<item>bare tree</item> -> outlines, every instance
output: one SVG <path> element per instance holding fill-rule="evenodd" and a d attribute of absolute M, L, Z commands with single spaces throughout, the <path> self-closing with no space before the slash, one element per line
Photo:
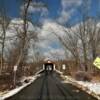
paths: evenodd
<path fill-rule="evenodd" d="M 1 8 L 0 9 L 0 21 L 1 35 L 1 60 L 0 65 L 1 63 L 0 68 L 0 74 L 1 74 L 3 66 L 4 54 L 4 50 L 6 37 L 6 33 L 10 20 L 7 15 L 6 12 L 6 10 L 4 6 Z"/>
<path fill-rule="evenodd" d="M 27 22 L 28 10 L 28 9 L 31 2 L 31 0 L 28 0 L 26 3 L 24 0 L 24 9 L 22 19 L 23 17 L 23 31 L 22 29 L 23 32 L 21 34 L 21 42 L 20 40 L 21 46 L 19 58 L 16 64 L 18 67 L 19 65 L 23 59 L 24 55 L 23 56 L 24 52 L 24 51 L 26 44 L 27 40 L 26 42 L 27 36 L 27 26 L 28 28 L 27 24 L 28 26 Z"/>
<path fill-rule="evenodd" d="M 84 63 L 85 71 L 89 70 L 88 69 L 87 63 L 88 59 L 87 48 L 88 50 L 87 46 L 88 48 L 88 37 L 87 26 L 87 22 L 86 21 L 88 16 L 89 16 L 90 2 L 89 0 L 84 0 L 84 2 L 81 9 L 79 10 L 80 12 L 81 17 L 81 21 L 78 26 L 76 35 L 81 41 L 81 43 L 83 54 Z"/>
<path fill-rule="evenodd" d="M 65 51 L 69 51 L 73 57 L 76 63 L 75 67 L 76 65 L 76 67 L 79 66 L 80 59 L 79 58 L 78 44 L 78 38 L 75 33 L 75 31 L 70 28 L 69 30 L 64 29 L 62 30 L 66 33 L 65 34 L 62 38 L 60 36 L 56 35 L 64 47 Z M 66 55 L 67 55 L 67 54 L 66 53 Z"/>
<path fill-rule="evenodd" d="M 32 42 L 37 41 L 37 33 L 33 31 L 29 31 L 28 29 L 29 27 L 29 23 L 33 23 L 32 22 L 32 19 L 31 22 L 30 21 L 29 17 L 30 19 L 29 7 L 31 6 L 35 7 L 36 9 L 44 7 L 46 5 L 39 4 L 39 5 L 35 3 L 35 6 L 34 4 L 32 5 L 33 1 L 31 0 L 23 0 L 23 6 L 22 4 L 23 8 L 24 9 L 20 9 L 22 10 L 21 17 L 23 21 L 22 30 L 21 31 L 17 30 L 18 36 L 19 34 L 19 39 L 20 51 L 18 59 L 16 63 L 16 64 L 20 70 L 21 72 L 21 68 L 23 63 L 26 58 L 27 60 L 26 55 L 28 55 L 29 51 L 29 47 L 30 43 L 33 43 L 29 41 L 34 41 Z"/>
<path fill-rule="evenodd" d="M 92 56 L 92 60 L 93 62 L 96 57 L 97 55 L 97 50 L 99 46 L 100 42 L 100 27 L 98 25 L 99 23 L 95 20 L 97 19 L 93 18 L 90 17 L 87 22 L 87 25 L 88 29 L 87 29 L 89 37 L 89 43 L 90 49 Z"/>

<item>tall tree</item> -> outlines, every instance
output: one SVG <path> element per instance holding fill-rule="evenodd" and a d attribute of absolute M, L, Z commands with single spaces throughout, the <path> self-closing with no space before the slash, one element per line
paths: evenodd
<path fill-rule="evenodd" d="M 22 30 L 21 29 L 19 36 L 20 34 L 20 41 L 19 39 L 20 43 L 19 41 L 20 45 L 19 43 L 20 47 L 20 52 L 19 57 L 16 63 L 17 67 L 18 65 L 20 69 L 22 65 L 27 51 L 27 54 L 29 49 L 29 47 L 28 49 L 29 43 L 32 43 L 29 41 L 33 39 L 34 41 L 37 39 L 37 35 L 36 32 L 30 31 L 28 30 L 30 22 L 30 16 L 32 16 L 32 14 L 30 14 L 29 9 L 30 6 L 36 9 L 41 9 L 46 6 L 41 3 L 35 3 L 31 0 L 22 0 L 23 2 L 21 12 L 21 17 L 23 21 Z M 32 19 L 31 22 L 32 24 Z"/>
<path fill-rule="evenodd" d="M 3 66 L 4 54 L 4 50 L 6 37 L 6 32 L 10 21 L 9 16 L 8 18 L 6 11 L 7 13 L 6 7 L 5 9 L 4 3 L 1 8 L 0 6 L 0 27 L 1 31 L 0 29 L 1 33 L 0 31 L 1 39 L 1 60 L 0 65 L 1 63 L 0 68 L 0 74 L 1 74 Z"/>

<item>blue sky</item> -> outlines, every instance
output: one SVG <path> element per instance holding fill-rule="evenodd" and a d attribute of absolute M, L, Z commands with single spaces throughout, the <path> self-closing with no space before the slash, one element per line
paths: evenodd
<path fill-rule="evenodd" d="M 58 54 L 64 55 L 64 53 L 61 45 L 54 37 L 55 41 L 53 41 L 49 40 L 50 36 L 49 38 L 47 34 L 46 36 L 45 29 L 46 25 L 47 27 L 49 20 L 51 23 L 51 24 L 50 24 L 52 28 L 56 26 L 56 30 L 55 28 L 56 31 L 57 29 L 62 33 L 59 29 L 59 24 L 65 26 L 71 24 L 69 25 L 74 25 L 80 22 L 81 20 L 81 13 L 80 15 L 79 11 L 84 3 L 85 1 L 89 1 L 89 16 L 96 17 L 97 13 L 99 16 L 100 11 L 98 10 L 100 9 L 99 4 L 100 0 L 34 0 L 32 1 L 42 2 L 46 4 L 47 4 L 48 8 L 48 10 L 44 11 L 46 10 L 38 11 L 38 12 L 31 9 L 32 13 L 33 13 L 32 18 L 33 22 L 37 22 L 35 23 L 41 22 L 43 25 L 41 32 L 42 30 L 44 35 L 45 34 L 43 38 L 47 39 L 46 41 L 42 41 L 39 46 L 40 46 L 41 52 L 45 52 L 46 57 L 47 55 L 50 56 L 50 51 L 51 53 L 54 52 L 58 52 Z M 7 10 L 7 13 L 10 18 L 15 19 L 13 18 L 18 18 L 20 17 L 20 13 L 21 7 L 22 5 L 20 1 L 22 0 L 0 0 L 0 5 L 1 9 L 3 4 L 4 4 Z M 52 37 L 50 31 L 49 33 L 51 37 L 51 40 L 54 36 L 53 35 Z M 51 22 L 55 22 L 55 23 L 52 24 L 53 23 Z M 40 15 L 44 14 L 43 15 L 43 16 Z M 49 27 L 47 28 L 48 30 L 49 28 Z M 55 24 L 56 23 L 57 23 L 57 25 Z M 43 28 L 44 26 L 44 30 Z M 58 34 L 58 31 L 57 32 Z"/>
<path fill-rule="evenodd" d="M 55 20 L 59 19 L 60 16 L 61 18 L 61 12 L 63 11 L 63 7 L 62 2 L 65 1 L 70 1 L 68 0 L 32 0 L 35 1 L 40 2 L 40 1 L 45 3 L 46 5 L 47 3 L 48 9 L 48 14 L 46 18 L 53 20 Z M 21 15 L 19 15 L 21 3 L 20 4 L 20 0 L 19 1 L 17 0 L 0 0 L 0 5 L 1 7 L 2 3 L 4 3 L 7 9 L 7 12 L 10 17 L 13 18 L 19 17 Z M 66 7 L 66 13 L 68 12 L 69 14 L 71 9 L 75 9 L 75 11 L 73 11 L 73 12 L 70 16 L 67 21 L 64 22 L 73 24 L 77 23 L 80 19 L 80 15 L 78 11 L 79 8 L 80 10 L 80 8 L 82 4 L 81 4 L 77 6 L 76 6 L 73 4 L 69 6 L 67 4 L 65 5 L 69 7 Z M 95 16 L 97 11 L 99 7 L 99 2 L 100 0 L 90 0 L 91 4 L 90 2 L 90 14 L 91 16 Z M 37 18 L 41 18 L 39 16 L 39 14 L 34 13 L 34 16 L 32 17 L 34 21 L 38 21 L 39 19 Z M 85 0 L 70 0 L 75 2 L 80 1 L 82 1 L 83 4 Z"/>

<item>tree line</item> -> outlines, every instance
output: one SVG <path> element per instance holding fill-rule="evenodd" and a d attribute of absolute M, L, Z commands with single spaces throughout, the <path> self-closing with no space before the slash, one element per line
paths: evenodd
<path fill-rule="evenodd" d="M 7 9 L 5 3 L 3 2 L 1 7 L 0 8 L 0 75 L 4 72 L 3 67 L 6 62 L 8 65 L 9 66 L 18 66 L 18 73 L 22 73 L 22 66 L 26 64 L 24 63 L 27 63 L 29 57 L 28 52 L 29 54 L 30 44 L 33 48 L 33 51 L 35 54 L 31 56 L 34 63 L 34 59 L 35 57 L 37 61 L 38 60 L 42 57 L 38 57 L 40 56 L 40 52 L 39 54 L 38 49 L 36 53 L 35 51 L 36 45 L 35 47 L 35 42 L 38 41 L 38 34 L 35 30 L 31 29 L 30 30 L 30 25 L 34 27 L 36 27 L 35 26 L 32 19 L 33 14 L 29 12 L 29 8 L 31 4 L 35 9 L 41 9 L 46 7 L 46 5 L 38 2 L 34 4 L 35 3 L 31 0 L 20 0 L 15 2 L 21 3 L 20 11 L 19 22 L 17 23 L 18 19 L 15 23 L 13 21 L 12 23 L 12 18 L 9 17 L 7 13 Z M 12 33 L 14 34 L 10 34 L 10 32 Z"/>

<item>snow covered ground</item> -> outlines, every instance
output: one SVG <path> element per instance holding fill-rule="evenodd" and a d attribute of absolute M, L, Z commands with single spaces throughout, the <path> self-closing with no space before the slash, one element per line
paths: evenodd
<path fill-rule="evenodd" d="M 60 71 L 58 71 L 60 70 L 55 69 L 56 72 L 62 75 L 64 73 Z"/>
<path fill-rule="evenodd" d="M 22 86 L 18 87 L 17 87 L 14 89 L 10 91 L 6 91 L 5 93 L 1 93 L 0 96 L 0 100 L 3 100 L 11 96 L 12 96 L 20 91 L 24 88 L 31 84 L 34 80 L 37 80 L 35 79 L 41 75 L 34 75 L 36 76 L 24 77 L 22 78 L 21 81 L 23 84 Z M 27 79 L 31 80 L 27 83 L 26 83 L 23 81 Z"/>
<path fill-rule="evenodd" d="M 97 100 L 100 100 L 100 83 L 98 82 L 99 83 L 92 82 L 94 83 L 90 82 L 76 81 L 76 80 L 69 76 L 63 76 L 62 72 L 61 72 L 57 70 L 55 71 L 61 74 L 61 76 L 66 80 L 63 82 L 67 83 L 70 82 L 72 84 L 77 86 L 88 93 L 91 94 L 97 98 L 99 99 Z M 24 88 L 31 84 L 35 79 L 36 81 L 36 78 L 40 76 L 38 73 L 34 76 L 27 77 L 23 77 L 21 80 L 21 81 L 23 84 L 23 85 L 14 89 L 10 91 L 6 91 L 5 93 L 0 93 L 0 100 L 3 100 L 11 96 L 12 96 L 20 91 Z M 28 79 L 30 80 L 29 83 L 24 83 L 24 79 L 25 80 Z"/>
<path fill-rule="evenodd" d="M 97 94 L 98 95 L 100 95 L 100 83 L 96 83 L 84 82 L 80 81 L 78 82 L 81 86 L 82 84 L 85 88 L 86 87 L 91 91 Z"/>
<path fill-rule="evenodd" d="M 97 83 L 91 82 L 77 81 L 71 77 L 69 76 L 63 76 L 65 77 L 65 81 L 63 82 L 67 83 L 69 79 L 70 84 L 71 82 L 72 84 L 77 86 L 88 93 L 94 96 L 99 100 L 100 100 L 100 83 L 99 82 Z"/>

